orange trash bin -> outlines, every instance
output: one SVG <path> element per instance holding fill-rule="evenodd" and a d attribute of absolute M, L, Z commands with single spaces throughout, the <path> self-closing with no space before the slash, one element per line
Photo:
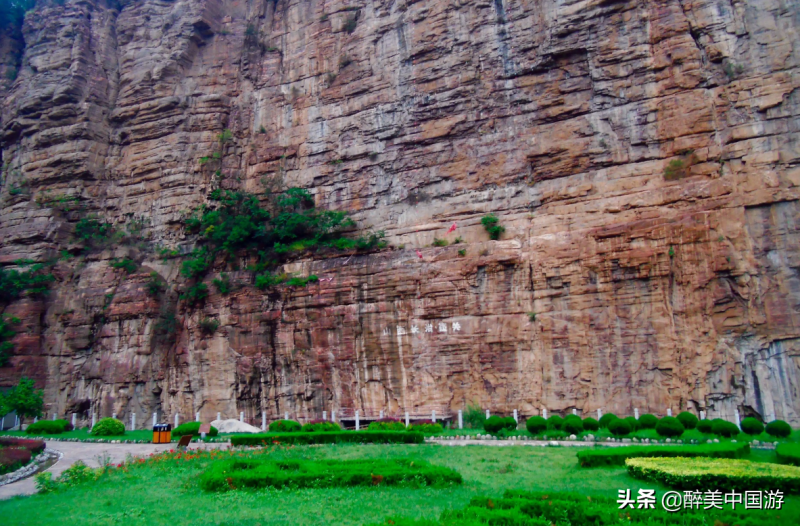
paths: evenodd
<path fill-rule="evenodd" d="M 153 444 L 171 443 L 171 424 L 157 424 L 153 426 Z"/>

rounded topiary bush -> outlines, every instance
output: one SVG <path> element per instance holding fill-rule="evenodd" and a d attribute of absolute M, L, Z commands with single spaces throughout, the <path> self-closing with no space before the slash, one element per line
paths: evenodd
<path fill-rule="evenodd" d="M 659 421 L 657 417 L 651 414 L 643 414 L 638 420 L 638 424 L 640 429 L 655 429 Z"/>
<path fill-rule="evenodd" d="M 740 431 L 738 427 L 734 423 L 727 421 L 723 419 L 713 419 L 712 422 L 712 433 L 720 436 L 729 438 L 738 435 Z"/>
<path fill-rule="evenodd" d="M 616 415 L 612 413 L 607 413 L 603 415 L 602 415 L 600 419 L 599 420 L 599 424 L 601 428 L 607 428 L 611 421 L 618 419 Z"/>
<path fill-rule="evenodd" d="M 564 419 L 557 415 L 553 415 L 547 419 L 547 425 L 548 429 L 555 430 L 563 430 Z"/>
<path fill-rule="evenodd" d="M 624 420 L 628 422 L 631 428 L 631 431 L 635 431 L 638 430 L 639 426 L 638 425 L 638 421 L 635 417 L 631 416 L 630 417 L 626 417 Z"/>
<path fill-rule="evenodd" d="M 547 429 L 547 420 L 540 416 L 534 416 L 529 418 L 526 422 L 526 428 L 531 435 L 536 435 L 541 433 Z"/>
<path fill-rule="evenodd" d="M 516 420 L 515 420 L 513 416 L 508 416 L 503 419 L 504 421 L 505 429 L 511 431 L 516 430 L 518 424 Z"/>
<path fill-rule="evenodd" d="M 484 421 L 484 430 L 489 433 L 494 434 L 505 428 L 505 422 L 503 418 L 496 415 L 493 415 Z"/>
<path fill-rule="evenodd" d="M 172 430 L 172 438 L 179 438 L 186 435 L 200 436 L 200 430 L 201 422 L 187 422 L 180 425 Z M 206 436 L 213 437 L 218 435 L 218 429 L 212 426 Z"/>
<path fill-rule="evenodd" d="M 697 430 L 703 433 L 710 434 L 712 431 L 712 421 L 708 419 L 703 419 L 698 422 L 697 426 Z"/>
<path fill-rule="evenodd" d="M 583 420 L 583 426 L 584 430 L 589 431 L 597 431 L 599 428 L 599 423 L 595 418 L 588 417 Z"/>
<path fill-rule="evenodd" d="M 613 420 L 608 424 L 608 428 L 610 432 L 616 436 L 623 436 L 629 434 L 632 430 L 629 422 L 625 419 L 620 419 L 618 418 Z"/>
<path fill-rule="evenodd" d="M 302 428 L 299 422 L 292 420 L 278 420 L 270 423 L 269 428 L 268 428 L 270 432 L 300 432 Z"/>
<path fill-rule="evenodd" d="M 768 434 L 775 437 L 782 438 L 788 437 L 791 433 L 792 429 L 789 424 L 782 420 L 774 420 L 766 425 L 765 429 Z"/>
<path fill-rule="evenodd" d="M 685 430 L 683 425 L 677 418 L 668 416 L 661 418 L 655 429 L 660 436 L 671 438 L 680 436 Z"/>
<path fill-rule="evenodd" d="M 370 423 L 367 430 L 382 431 L 380 430 L 395 431 L 402 431 L 406 430 L 405 424 L 401 421 L 396 419 L 388 418 L 377 420 Z"/>
<path fill-rule="evenodd" d="M 66 421 L 62 420 L 41 420 L 29 425 L 26 429 L 26 433 L 31 434 L 59 434 L 65 432 L 65 425 Z"/>
<path fill-rule="evenodd" d="M 699 419 L 693 414 L 687 411 L 684 411 L 677 415 L 677 419 L 681 422 L 685 429 L 695 429 L 699 421 Z"/>
<path fill-rule="evenodd" d="M 574 415 L 570 415 L 564 420 L 563 429 L 566 432 L 570 434 L 577 434 L 583 431 L 584 427 L 583 422 L 578 416 Z"/>
<path fill-rule="evenodd" d="M 337 423 L 325 420 L 315 420 L 305 423 L 301 428 L 303 432 L 332 432 L 341 431 L 341 427 Z"/>
<path fill-rule="evenodd" d="M 764 430 L 764 424 L 757 419 L 753 417 L 747 417 L 741 421 L 741 428 L 743 432 L 749 435 L 757 435 L 761 434 Z"/>
<path fill-rule="evenodd" d="M 96 423 L 91 432 L 92 435 L 97 436 L 117 436 L 125 434 L 125 426 L 121 421 L 114 418 L 103 418 Z"/>

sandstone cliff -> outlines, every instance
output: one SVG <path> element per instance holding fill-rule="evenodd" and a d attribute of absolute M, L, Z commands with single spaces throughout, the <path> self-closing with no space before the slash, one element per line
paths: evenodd
<path fill-rule="evenodd" d="M 516 0 L 467 1 L 401 0 L 66 0 L 62 5 L 43 2 L 26 16 L 20 39 L 5 31 L 0 39 L 3 180 L 0 195 L 0 262 L 10 267 L 21 257 L 41 262 L 58 259 L 50 294 L 11 302 L 3 312 L 20 317 L 12 366 L 0 369 L 0 386 L 26 373 L 45 387 L 48 412 L 190 415 L 199 410 L 205 419 L 242 412 L 258 423 L 262 412 L 318 418 L 324 410 L 448 415 L 474 401 L 497 412 L 612 411 L 623 414 L 689 409 L 732 419 L 734 410 L 800 423 L 800 2 L 796 0 Z M 159 258 L 157 246 L 188 252 L 196 241 L 181 228 L 182 213 L 204 203 L 216 175 L 197 160 L 210 154 L 223 128 L 234 133 L 219 167 L 230 187 L 259 192 L 268 177 L 310 190 L 320 208 L 349 211 L 362 229 L 385 230 L 392 248 L 368 254 L 302 259 L 285 269 L 332 279 L 268 295 L 252 287 L 251 272 L 230 271 L 237 289 L 229 295 L 214 294 L 197 310 L 178 302 L 180 258 Z M 74 224 L 89 213 L 118 225 L 141 225 L 140 240 L 85 254 L 75 249 Z M 507 229 L 499 241 L 490 240 L 479 219 L 489 212 Z M 152 270 L 172 289 L 156 300 L 144 291 Z M 132 276 L 108 266 L 112 257 L 133 257 L 141 266 Z M 217 318 L 221 327 L 210 337 L 197 327 L 202 318 Z M 464 244 L 431 248 L 432 239 L 459 235 Z M 156 328 L 173 310 L 175 332 L 168 337 Z"/>

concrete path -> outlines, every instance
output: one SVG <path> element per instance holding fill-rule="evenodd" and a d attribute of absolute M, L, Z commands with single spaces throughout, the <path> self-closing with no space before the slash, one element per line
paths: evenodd
<path fill-rule="evenodd" d="M 112 463 L 119 463 L 125 460 L 128 455 L 137 456 L 147 456 L 154 452 L 159 452 L 175 448 L 176 444 L 116 444 L 77 442 L 47 442 L 47 447 L 60 452 L 64 455 L 58 462 L 45 471 L 53 473 L 55 478 L 79 459 L 91 467 L 99 467 L 99 459 L 103 456 L 109 456 Z M 34 477 L 33 476 L 0 487 L 0 499 L 5 499 L 19 495 L 30 495 L 35 493 Z M 201 448 L 210 449 L 229 446 L 229 443 L 222 442 L 218 443 L 198 444 L 192 443 L 189 449 Z"/>

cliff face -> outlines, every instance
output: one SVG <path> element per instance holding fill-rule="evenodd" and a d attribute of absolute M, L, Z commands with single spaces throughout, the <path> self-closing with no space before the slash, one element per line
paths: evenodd
<path fill-rule="evenodd" d="M 136 0 L 112 4 L 97 0 L 67 0 L 64 5 L 40 6 L 26 16 L 22 44 L 0 36 L 5 71 L 18 61 L 18 76 L 1 88 L 3 181 L 0 204 L 0 263 L 26 258 L 44 262 L 74 250 L 74 223 L 89 212 L 118 225 L 143 224 L 143 240 L 61 260 L 52 268 L 57 280 L 46 298 L 26 297 L 4 307 L 20 319 L 11 366 L 0 369 L 0 386 L 26 373 L 45 387 L 48 412 L 189 415 L 239 414 L 260 422 L 260 413 L 319 418 L 323 410 L 449 415 L 473 401 L 498 412 L 611 411 L 623 414 L 689 409 L 732 419 L 735 410 L 800 423 L 800 4 L 797 0 L 494 0 L 490 1 Z M 330 278 L 304 288 L 261 293 L 246 270 L 229 272 L 237 288 L 228 296 L 213 292 L 202 308 L 191 309 L 178 300 L 180 259 L 162 260 L 154 246 L 190 250 L 196 240 L 181 228 L 182 213 L 204 203 L 216 175 L 197 159 L 210 155 L 223 128 L 233 132 L 220 163 L 226 186 L 258 193 L 269 179 L 309 189 L 320 208 L 349 211 L 362 229 L 385 230 L 393 247 L 376 253 L 298 260 L 284 270 Z M 498 242 L 490 240 L 479 219 L 488 212 L 496 214 L 507 231 Z M 145 292 L 151 270 L 159 274 L 173 290 L 156 299 Z M 132 257 L 142 264 L 132 276 L 109 267 L 111 257 Z M 204 335 L 198 322 L 210 316 L 222 324 L 212 336 Z M 431 248 L 434 237 L 452 239 L 458 234 L 465 243 Z"/>

